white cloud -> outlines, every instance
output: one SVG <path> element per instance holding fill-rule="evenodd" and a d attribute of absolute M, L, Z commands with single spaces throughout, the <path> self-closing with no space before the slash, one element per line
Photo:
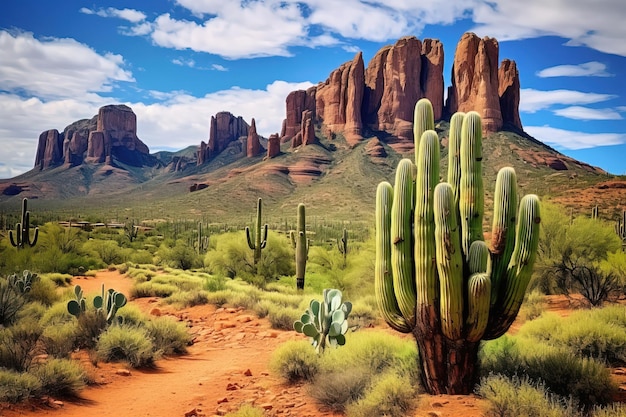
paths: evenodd
<path fill-rule="evenodd" d="M 34 38 L 32 33 L 23 32 L 14 34 L 0 30 L 0 53 L 3 62 L 0 68 L 0 84 L 5 91 L 24 93 L 44 98 L 61 97 L 74 97 L 90 92 L 110 92 L 116 82 L 134 82 L 132 73 L 124 69 L 124 61 L 122 56 L 108 53 L 102 56 L 89 47 L 72 39 L 47 38 L 40 40 Z"/>
<path fill-rule="evenodd" d="M 473 30 L 480 34 L 494 37 L 501 41 L 536 37 L 546 35 L 554 35 L 569 39 L 567 45 L 584 45 L 600 51 L 626 56 L 626 27 L 623 23 L 626 19 L 626 10 L 622 0 L 597 0 L 592 2 L 587 0 L 568 0 L 567 2 L 555 0 L 495 0 L 491 1 L 483 1 L 473 10 L 473 19 L 477 26 Z"/>
<path fill-rule="evenodd" d="M 199 145 L 202 140 L 207 141 L 211 116 L 221 111 L 229 111 L 237 116 L 241 116 L 249 123 L 255 118 L 258 133 L 266 137 L 273 133 L 279 133 L 285 116 L 285 98 L 292 91 L 313 86 L 311 82 L 295 83 L 276 81 L 260 91 L 235 87 L 196 98 L 182 91 L 164 92 L 150 91 L 151 96 L 161 101 L 153 104 L 137 103 L 127 103 L 137 115 L 137 135 L 154 152 L 161 149 L 181 149 L 191 145 Z M 0 131 L 3 145 L 0 149 L 0 160 L 7 166 L 0 166 L 0 178 L 14 177 L 33 168 L 39 134 L 48 129 L 63 130 L 67 125 L 79 119 L 90 118 L 97 113 L 99 107 L 108 104 L 113 104 L 112 100 L 93 94 L 83 96 L 83 100 L 71 98 L 52 100 L 45 102 L 35 98 L 28 99 L 11 94 L 0 94 L 0 106 L 3 110 Z"/>
<path fill-rule="evenodd" d="M 84 14 L 95 15 L 106 18 L 111 17 L 122 19 L 128 21 L 132 23 L 138 23 L 143 21 L 147 18 L 146 14 L 138 10 L 125 8 L 126 9 L 118 9 L 111 7 L 105 9 L 103 8 L 96 10 L 83 7 L 78 11 Z"/>
<path fill-rule="evenodd" d="M 217 64 L 214 64 L 210 67 L 214 70 L 224 72 L 228 71 L 228 68 L 225 67 L 221 65 Z"/>
<path fill-rule="evenodd" d="M 589 93 L 571 90 L 564 90 L 564 89 L 544 91 L 532 89 L 521 89 L 520 94 L 520 112 L 533 113 L 540 110 L 547 109 L 555 105 L 568 105 L 589 104 L 601 102 L 617 97 L 615 95 L 595 93 Z"/>
<path fill-rule="evenodd" d="M 601 109 L 597 109 L 579 106 L 571 106 L 562 109 L 558 109 L 554 111 L 555 114 L 566 118 L 584 120 L 619 120 L 623 119 L 619 112 L 609 108 Z"/>
<path fill-rule="evenodd" d="M 596 61 L 592 61 L 590 62 L 584 63 L 577 65 L 560 65 L 544 69 L 536 73 L 538 77 L 579 77 L 583 76 L 606 77 L 610 77 L 613 75 L 606 71 L 606 65 Z"/>
<path fill-rule="evenodd" d="M 618 145 L 626 143 L 626 134 L 622 133 L 589 133 L 565 130 L 554 128 L 547 126 L 525 126 L 524 130 L 533 137 L 557 149 L 574 150 L 584 149 L 602 146 Z"/>
<path fill-rule="evenodd" d="M 187 66 L 192 68 L 195 67 L 196 62 L 192 59 L 178 58 L 174 59 L 171 61 L 176 65 L 183 66 Z"/>

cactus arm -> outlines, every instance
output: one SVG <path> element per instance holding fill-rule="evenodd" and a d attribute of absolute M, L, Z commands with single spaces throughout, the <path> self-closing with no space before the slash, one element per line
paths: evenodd
<path fill-rule="evenodd" d="M 385 321 L 394 329 L 403 333 L 409 333 L 411 328 L 402 315 L 398 306 L 393 287 L 393 278 L 391 270 L 391 209 L 393 198 L 393 187 L 387 182 L 382 182 L 377 186 L 376 203 L 376 238 L 375 283 L 375 295 L 378 307 Z"/>
<path fill-rule="evenodd" d="M 18 248 L 22 247 L 22 243 L 21 236 L 22 238 L 21 231 L 21 223 L 17 223 L 16 226 L 15 241 L 14 239 L 12 230 L 9 230 L 9 235 L 10 241 L 12 246 Z"/>
<path fill-rule="evenodd" d="M 457 213 L 454 204 L 454 192 L 452 186 L 447 183 L 440 183 L 434 189 L 434 214 L 436 257 L 440 288 L 440 308 L 441 324 L 443 333 L 449 340 L 457 340 L 461 338 L 464 324 L 463 315 L 464 302 L 463 263 L 458 226 Z"/>
<path fill-rule="evenodd" d="M 509 167 L 505 167 L 498 172 L 494 197 L 494 208 L 490 249 L 492 262 L 491 283 L 492 288 L 491 303 L 495 303 L 500 293 L 500 286 L 511 258 L 515 243 L 515 235 L 517 196 L 516 174 L 513 168 Z"/>
<path fill-rule="evenodd" d="M 255 250 L 256 248 L 256 247 L 251 236 L 251 232 L 249 227 L 247 225 L 245 229 L 246 233 L 247 241 L 248 245 L 251 250 Z"/>
<path fill-rule="evenodd" d="M 268 226 L 266 223 L 263 227 L 263 236 L 261 240 L 260 248 L 263 249 L 265 248 L 267 244 Z"/>
<path fill-rule="evenodd" d="M 459 197 L 459 190 L 461 174 L 460 146 L 461 142 L 461 129 L 465 113 L 461 112 L 457 112 L 451 117 L 448 144 L 448 165 L 447 182 L 452 186 L 455 198 L 455 205 L 458 211 Z"/>
<path fill-rule="evenodd" d="M 479 342 L 483 336 L 487 327 L 489 318 L 491 291 L 491 281 L 488 273 L 484 272 L 479 272 L 471 275 L 468 281 L 468 316 L 466 322 L 466 327 L 467 331 L 466 338 L 469 342 Z"/>
<path fill-rule="evenodd" d="M 415 198 L 414 233 L 415 240 L 414 245 L 415 277 L 416 282 L 418 311 L 421 306 L 434 306 L 438 295 L 438 289 L 437 274 L 435 262 L 436 257 L 433 198 L 434 189 L 439 181 L 439 141 L 437 135 L 434 131 L 427 131 L 422 136 L 419 153 L 420 159 L 417 163 L 417 172 Z"/>
<path fill-rule="evenodd" d="M 397 168 L 395 182 L 395 190 L 393 194 L 393 202 L 391 212 L 391 241 L 392 245 L 391 254 L 393 277 L 393 286 L 398 305 L 403 316 L 409 325 L 413 326 L 415 322 L 416 292 L 414 274 L 414 264 L 412 258 L 412 249 L 413 245 L 411 220 L 413 215 L 414 193 L 414 182 L 417 169 L 410 159 L 402 159 Z"/>
<path fill-rule="evenodd" d="M 414 108 L 414 119 L 413 127 L 415 155 L 415 161 L 419 160 L 419 143 L 424 132 L 428 130 L 434 130 L 434 111 L 431 102 L 427 99 L 419 99 Z"/>
<path fill-rule="evenodd" d="M 480 116 L 476 111 L 470 111 L 465 115 L 462 126 L 461 157 L 461 175 L 459 193 L 459 206 L 461 222 L 463 254 L 467 257 L 472 241 L 483 240 L 483 216 L 484 196 L 482 176 L 482 128 Z"/>
<path fill-rule="evenodd" d="M 515 247 L 506 272 L 506 281 L 501 284 L 504 288 L 501 290 L 502 296 L 498 298 L 495 309 L 490 315 L 490 320 L 487 333 L 484 338 L 491 339 L 499 337 L 506 332 L 515 319 L 523 301 L 525 292 L 531 277 L 538 246 L 541 217 L 539 199 L 536 195 L 530 194 L 523 197 L 520 203 Z"/>

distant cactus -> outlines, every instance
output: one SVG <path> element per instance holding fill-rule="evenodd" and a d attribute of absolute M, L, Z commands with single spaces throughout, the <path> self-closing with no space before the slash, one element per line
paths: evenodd
<path fill-rule="evenodd" d="M 592 206 L 591 218 L 594 219 L 598 219 L 598 215 L 599 211 L 598 209 L 598 205 L 596 204 L 593 208 Z"/>
<path fill-rule="evenodd" d="M 342 294 L 340 290 L 334 289 L 325 289 L 323 292 L 323 300 L 321 303 L 317 300 L 311 300 L 309 307 L 299 320 L 294 323 L 294 328 L 298 333 L 302 333 L 309 337 L 318 354 L 323 352 L 328 342 L 332 346 L 341 346 L 345 344 L 345 335 L 348 328 L 347 318 L 352 308 L 351 302 L 342 302 Z"/>
<path fill-rule="evenodd" d="M 124 228 L 126 237 L 128 238 L 130 242 L 132 242 L 137 238 L 138 230 L 138 226 L 135 225 L 133 220 L 132 222 L 127 223 Z"/>
<path fill-rule="evenodd" d="M 258 197 L 257 206 L 257 216 L 256 220 L 254 237 L 251 236 L 251 231 L 249 227 L 246 227 L 246 235 L 249 248 L 254 251 L 254 266 L 260 261 L 261 257 L 261 251 L 265 248 L 267 243 L 268 226 L 266 223 L 263 227 L 261 224 L 262 215 L 262 199 Z"/>
<path fill-rule="evenodd" d="M 206 252 L 208 250 L 209 244 L 209 236 L 203 234 L 202 222 L 198 222 L 197 235 L 197 239 L 195 245 L 198 256 L 199 255 Z"/>
<path fill-rule="evenodd" d="M 306 236 L 306 229 L 305 206 L 302 202 L 298 205 L 297 230 L 290 232 L 290 237 L 292 244 L 292 246 L 295 250 L 296 272 L 296 277 L 297 289 L 302 290 L 304 288 L 306 265 L 310 244 L 310 243 Z"/>
<path fill-rule="evenodd" d="M 622 213 L 621 217 L 616 221 L 615 227 L 615 231 L 617 235 L 618 235 L 622 242 L 623 248 L 626 249 L 626 211 L 625 209 Z"/>
<path fill-rule="evenodd" d="M 16 224 L 16 228 L 15 239 L 12 231 L 9 231 L 10 243 L 15 247 L 22 250 L 27 245 L 31 247 L 35 246 L 38 238 L 38 233 L 39 231 L 37 227 L 34 230 L 34 235 L 31 241 L 29 232 L 30 226 L 30 213 L 27 208 L 27 198 L 24 198 L 22 202 L 21 222 Z"/>
<path fill-rule="evenodd" d="M 348 245 L 348 233 L 347 229 L 343 229 L 342 237 L 337 239 L 337 246 L 339 251 L 343 256 L 343 261 L 344 269 L 347 263 Z"/>
<path fill-rule="evenodd" d="M 451 122 L 448 158 L 448 182 L 439 183 L 440 142 L 435 130 L 426 130 L 420 136 L 421 126 L 430 125 L 428 121 L 415 121 L 416 162 L 406 159 L 401 160 L 396 171 L 395 189 L 387 181 L 379 184 L 376 197 L 376 248 L 375 287 L 377 302 L 385 320 L 395 330 L 414 334 L 420 354 L 422 384 L 430 394 L 467 394 L 472 392 L 476 376 L 477 354 L 480 340 L 494 339 L 504 334 L 517 316 L 531 275 L 538 243 L 540 218 L 539 201 L 536 195 L 528 195 L 522 198 L 517 212 L 517 189 L 515 171 L 511 168 L 502 168 L 497 176 L 491 241 L 489 246 L 484 242 L 483 233 L 482 129 L 480 116 L 474 111 L 460 116 L 454 115 Z M 416 117 L 432 117 L 429 111 L 417 111 L 417 107 L 427 107 L 430 103 L 424 99 L 416 106 Z"/>

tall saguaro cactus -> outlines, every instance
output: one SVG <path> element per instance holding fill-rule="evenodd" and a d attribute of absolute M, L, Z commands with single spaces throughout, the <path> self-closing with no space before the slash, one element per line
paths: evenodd
<path fill-rule="evenodd" d="M 33 240 L 30 239 L 30 213 L 27 208 L 27 198 L 24 198 L 22 202 L 21 222 L 16 224 L 16 228 L 15 239 L 12 231 L 9 231 L 10 243 L 15 247 L 22 250 L 27 245 L 31 247 L 35 246 L 38 238 L 38 228 L 35 226 Z"/>
<path fill-rule="evenodd" d="M 295 250 L 296 272 L 296 279 L 297 289 L 302 290 L 304 288 L 306 265 L 309 249 L 309 241 L 306 236 L 306 229 L 305 206 L 302 202 L 298 205 L 297 226 L 297 230 L 289 232 L 292 244 Z"/>
<path fill-rule="evenodd" d="M 397 331 L 414 334 L 420 353 L 422 382 L 430 394 L 471 394 L 475 382 L 477 353 L 480 340 L 494 339 L 504 334 L 517 316 L 531 275 L 538 243 L 540 218 L 539 201 L 535 194 L 522 197 L 517 214 L 517 194 L 515 173 L 512 168 L 503 168 L 498 174 L 494 199 L 494 211 L 491 242 L 488 246 L 483 236 L 484 193 L 482 179 L 481 119 L 477 112 L 456 113 L 451 120 L 447 182 L 439 183 L 439 141 L 435 130 L 423 130 L 423 126 L 435 125 L 429 120 L 416 120 L 414 126 L 416 162 L 404 158 L 398 165 L 394 189 L 388 182 L 379 183 L 376 196 L 376 250 L 375 289 L 378 306 L 388 324 Z M 432 117 L 429 100 L 423 99 L 416 106 L 415 117 Z"/>
<path fill-rule="evenodd" d="M 348 232 L 346 228 L 343 229 L 342 237 L 337 239 L 337 247 L 339 251 L 343 256 L 343 264 L 344 268 L 345 268 L 347 264 L 348 244 Z"/>
<path fill-rule="evenodd" d="M 257 206 L 257 217 L 255 227 L 254 239 L 252 238 L 250 228 L 246 226 L 246 235 L 249 248 L 254 251 L 254 264 L 256 265 L 259 261 L 261 257 L 261 251 L 265 248 L 267 243 L 268 225 L 266 224 L 262 226 L 261 224 L 262 204 L 262 199 L 258 197 Z"/>

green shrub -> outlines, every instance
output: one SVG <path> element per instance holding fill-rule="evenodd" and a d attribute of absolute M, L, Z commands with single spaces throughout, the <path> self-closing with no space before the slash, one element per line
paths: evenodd
<path fill-rule="evenodd" d="M 21 373 L 14 371 L 4 369 L 0 367 L 0 402 L 16 403 L 31 398 L 41 391 L 41 382 L 37 377 L 28 373 Z"/>
<path fill-rule="evenodd" d="M 49 326 L 43 329 L 42 339 L 46 353 L 56 358 L 68 358 L 74 348 L 78 327 L 77 322 L 73 321 L 57 325 Z"/>
<path fill-rule="evenodd" d="M 270 369 L 290 383 L 301 381 L 311 381 L 315 376 L 319 369 L 319 358 L 308 342 L 304 341 L 289 341 L 279 346 L 272 354 L 270 362 Z"/>
<path fill-rule="evenodd" d="M 70 285 L 72 281 L 72 275 L 63 273 L 46 273 L 44 274 L 40 274 L 40 277 L 49 279 L 51 281 L 58 287 L 66 287 Z"/>
<path fill-rule="evenodd" d="M 363 397 L 357 401 L 347 405 L 345 414 L 349 417 L 377 417 L 381 416 L 396 417 L 403 417 L 409 415 L 411 410 L 415 405 L 416 391 L 413 384 L 407 376 L 401 376 L 395 373 L 387 373 L 376 379 L 370 389 L 366 391 Z"/>
<path fill-rule="evenodd" d="M 77 323 L 77 329 L 75 341 L 76 347 L 89 349 L 95 347 L 101 334 L 107 327 L 106 317 L 95 310 L 89 309 L 78 316 Z"/>
<path fill-rule="evenodd" d="M 236 411 L 226 414 L 226 417 L 262 417 L 265 415 L 263 410 L 259 408 L 253 406 L 249 404 L 244 404 Z"/>
<path fill-rule="evenodd" d="M 46 310 L 40 320 L 41 325 L 44 326 L 55 325 L 64 323 L 73 320 L 73 316 L 68 312 L 67 307 L 67 300 L 65 300 L 54 304 Z"/>
<path fill-rule="evenodd" d="M 192 337 L 183 323 L 178 321 L 171 317 L 159 317 L 146 322 L 145 327 L 151 339 L 155 351 L 166 355 L 175 354 L 181 354 L 186 352 L 186 347 L 190 344 Z"/>
<path fill-rule="evenodd" d="M 168 297 L 164 299 L 165 303 L 174 305 L 179 308 L 186 308 L 195 306 L 208 304 L 208 296 L 207 292 L 200 290 L 193 290 L 189 291 L 181 291 L 174 293 Z"/>
<path fill-rule="evenodd" d="M 369 385 L 372 374 L 370 370 L 365 367 L 357 366 L 358 367 L 343 368 L 339 367 L 335 369 L 322 373 L 318 373 L 315 379 L 308 387 L 309 394 L 319 403 L 337 412 L 344 412 L 349 404 L 355 402 L 361 398 Z"/>
<path fill-rule="evenodd" d="M 8 326 L 14 323 L 20 310 L 26 304 L 26 299 L 4 278 L 0 277 L 0 325 L 4 326 Z"/>
<path fill-rule="evenodd" d="M 39 342 L 43 331 L 41 327 L 36 321 L 25 319 L 7 328 L 0 328 L 0 368 L 5 368 L 21 372 L 28 370 L 34 357 L 42 352 Z"/>
<path fill-rule="evenodd" d="M 148 318 L 137 305 L 127 303 L 123 309 L 118 310 L 116 315 L 122 318 L 122 323 L 129 325 L 143 325 L 148 319 Z"/>
<path fill-rule="evenodd" d="M 293 323 L 301 317 L 301 311 L 293 308 L 271 308 L 267 317 L 273 329 L 284 330 L 293 330 Z"/>
<path fill-rule="evenodd" d="M 511 378 L 500 375 L 493 375 L 482 379 L 477 389 L 478 394 L 490 401 L 487 410 L 487 417 L 573 417 L 579 415 L 578 411 L 572 401 L 566 401 L 550 393 L 543 385 L 515 377 Z"/>
<path fill-rule="evenodd" d="M 526 293 L 522 306 L 518 315 L 520 317 L 527 321 L 533 320 L 541 316 L 545 309 L 545 295 L 538 290 L 537 288 L 532 291 Z"/>
<path fill-rule="evenodd" d="M 226 280 L 223 276 L 219 275 L 208 275 L 204 280 L 203 285 L 203 289 L 209 292 L 215 292 L 220 290 L 224 290 L 226 287 Z"/>
<path fill-rule="evenodd" d="M 172 284 L 156 283 L 150 281 L 146 282 L 138 283 L 133 286 L 130 292 L 130 298 L 159 297 L 163 298 L 171 296 L 174 293 L 178 291 L 178 287 Z"/>
<path fill-rule="evenodd" d="M 47 306 L 50 306 L 60 299 L 60 298 L 56 290 L 56 285 L 53 281 L 48 278 L 40 276 L 33 281 L 31 290 L 27 294 L 27 299 L 30 301 L 37 301 Z"/>
<path fill-rule="evenodd" d="M 33 367 L 31 373 L 41 381 L 41 389 L 43 393 L 50 395 L 76 396 L 79 390 L 84 387 L 86 378 L 85 373 L 80 364 L 76 361 L 65 359 L 51 359 L 40 365 Z"/>
<path fill-rule="evenodd" d="M 159 353 L 155 352 L 147 330 L 140 327 L 124 325 L 115 325 L 107 328 L 107 330 L 100 335 L 96 345 L 96 353 L 99 360 L 108 361 L 127 361 L 129 365 L 135 368 L 148 366 L 152 365 L 159 355 Z"/>
<path fill-rule="evenodd" d="M 479 353 L 479 363 L 480 373 L 484 378 L 491 374 L 496 374 L 510 377 L 521 373 L 523 369 L 523 360 L 521 350 L 518 342 L 518 338 L 509 336 L 505 334 L 499 338 L 482 344 Z"/>
<path fill-rule="evenodd" d="M 592 410 L 591 417 L 622 417 L 626 416 L 626 403 L 613 403 L 603 407 L 596 407 Z"/>

